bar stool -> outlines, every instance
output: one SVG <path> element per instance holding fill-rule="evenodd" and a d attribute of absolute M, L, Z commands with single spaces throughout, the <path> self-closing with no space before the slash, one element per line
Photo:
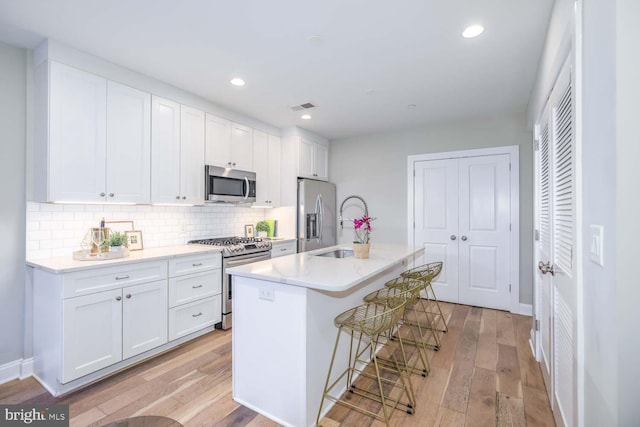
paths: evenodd
<path fill-rule="evenodd" d="M 407 314 L 420 297 L 420 292 L 424 286 L 422 281 L 408 278 L 399 277 L 391 280 L 385 283 L 385 287 L 370 293 L 362 299 L 367 303 L 374 303 L 383 305 L 387 305 L 387 300 L 391 298 L 400 298 L 406 300 L 405 309 L 399 323 L 393 338 L 395 339 L 402 333 L 403 325 L 409 333 L 409 338 L 403 338 L 403 344 L 408 344 L 414 346 L 417 350 L 417 357 L 413 364 L 409 364 L 406 368 L 409 372 L 426 377 L 430 370 L 427 351 L 426 340 L 426 335 L 435 333 L 431 330 L 425 329 L 422 323 L 418 322 L 412 322 L 409 318 Z M 380 358 L 381 362 L 388 364 L 392 362 L 386 359 Z"/>
<path fill-rule="evenodd" d="M 386 305 L 369 303 L 352 308 L 340 314 L 335 318 L 334 323 L 338 329 L 336 340 L 316 421 L 319 423 L 325 399 L 358 411 L 385 422 L 388 427 L 392 412 L 397 409 L 402 409 L 412 415 L 415 407 L 415 399 L 408 375 L 404 367 L 407 363 L 402 340 L 391 341 L 391 334 L 401 318 L 407 301 L 402 298 L 389 298 Z M 344 398 L 335 397 L 329 393 L 344 379 L 346 379 L 346 391 L 381 403 L 383 416 L 348 401 Z M 347 368 L 333 383 L 329 384 L 341 335 L 344 330 L 350 334 L 349 360 Z M 395 375 L 381 375 L 381 369 L 390 368 L 381 362 L 378 353 L 384 351 L 389 353 L 388 359 L 392 362 L 391 367 Z M 377 384 L 378 391 L 369 390 L 354 383 L 358 377 L 374 380 Z M 368 361 L 360 358 L 367 350 L 375 373 L 370 373 L 366 368 Z M 396 350 L 400 350 L 402 361 L 397 361 Z M 354 352 L 354 342 L 357 338 L 358 343 Z M 361 350 L 362 345 L 366 346 Z"/>
<path fill-rule="evenodd" d="M 416 311 L 416 315 L 422 313 L 425 319 L 424 323 L 420 323 L 423 327 L 434 331 L 432 336 L 434 340 L 433 344 L 426 344 L 431 348 L 438 352 L 440 345 L 440 340 L 436 331 L 445 333 L 449 330 L 447 324 L 432 286 L 432 280 L 440 274 L 444 263 L 439 261 L 426 264 L 406 271 L 401 273 L 401 277 L 422 281 L 426 297 L 425 299 L 421 298 L 418 301 L 412 308 Z M 430 307 L 435 306 L 435 309 Z"/>

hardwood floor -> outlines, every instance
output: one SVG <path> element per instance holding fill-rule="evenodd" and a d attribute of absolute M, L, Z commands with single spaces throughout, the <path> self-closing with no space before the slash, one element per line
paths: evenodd
<path fill-rule="evenodd" d="M 442 348 L 437 352 L 429 351 L 432 371 L 427 378 L 412 377 L 417 399 L 415 415 L 396 412 L 392 416 L 392 426 L 555 426 L 540 369 L 530 352 L 528 340 L 531 318 L 498 311 L 451 304 L 441 304 L 449 325 L 449 332 L 443 335 Z M 99 426 L 136 415 L 160 415 L 175 419 L 186 427 L 205 426 L 278 426 L 273 422 L 232 400 L 231 393 L 231 331 L 215 331 L 179 348 L 78 391 L 58 399 L 53 398 L 32 378 L 0 385 L 0 403 L 69 404 L 71 426 Z M 324 427 L 347 426 L 383 427 L 384 423 L 336 404 L 321 422 Z"/>

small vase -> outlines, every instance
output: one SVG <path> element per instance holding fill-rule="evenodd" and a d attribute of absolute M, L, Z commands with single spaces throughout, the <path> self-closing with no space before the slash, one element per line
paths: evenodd
<path fill-rule="evenodd" d="M 370 243 L 355 243 L 353 244 L 354 252 L 354 257 L 360 259 L 368 259 L 369 257 L 370 247 Z"/>

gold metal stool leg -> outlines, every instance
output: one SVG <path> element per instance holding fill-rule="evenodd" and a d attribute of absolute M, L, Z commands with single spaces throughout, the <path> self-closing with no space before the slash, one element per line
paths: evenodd
<path fill-rule="evenodd" d="M 400 409 L 412 415 L 415 407 L 415 398 L 408 374 L 403 367 L 407 362 L 402 340 L 397 341 L 403 361 L 399 361 L 395 353 L 399 348 L 388 340 L 392 330 L 399 320 L 406 304 L 405 300 L 395 299 L 386 306 L 366 304 L 353 308 L 337 316 L 334 323 L 339 328 L 316 421 L 319 424 L 325 399 L 384 421 L 388 427 L 393 410 Z M 382 416 L 346 400 L 344 396 L 336 397 L 330 393 L 345 379 L 347 393 L 354 394 L 379 402 L 382 406 Z M 331 383 L 331 377 L 341 334 L 345 331 L 350 331 L 350 342 L 348 367 Z M 387 351 L 392 362 L 391 366 L 394 376 L 382 376 L 381 371 L 390 368 L 380 363 L 380 351 Z M 376 391 L 358 386 L 358 377 L 373 380 L 377 386 Z M 369 354 L 370 360 L 359 359 L 367 353 Z M 369 369 L 359 367 L 364 364 L 368 364 Z M 357 338 L 358 343 L 354 351 L 354 342 Z M 372 368 L 375 373 L 369 373 Z"/>

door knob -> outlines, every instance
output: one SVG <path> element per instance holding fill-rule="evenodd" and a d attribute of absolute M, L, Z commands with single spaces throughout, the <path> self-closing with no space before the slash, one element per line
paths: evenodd
<path fill-rule="evenodd" d="M 554 266 L 550 264 L 549 260 L 546 264 L 541 261 L 538 264 L 538 269 L 544 274 L 550 273 L 553 277 L 555 274 Z"/>
<path fill-rule="evenodd" d="M 467 236 L 463 235 L 462 237 L 461 235 L 461 240 L 464 241 L 468 240 L 467 239 Z"/>
<path fill-rule="evenodd" d="M 453 242 L 454 241 L 456 240 L 456 236 L 455 235 L 451 235 L 450 238 Z"/>

